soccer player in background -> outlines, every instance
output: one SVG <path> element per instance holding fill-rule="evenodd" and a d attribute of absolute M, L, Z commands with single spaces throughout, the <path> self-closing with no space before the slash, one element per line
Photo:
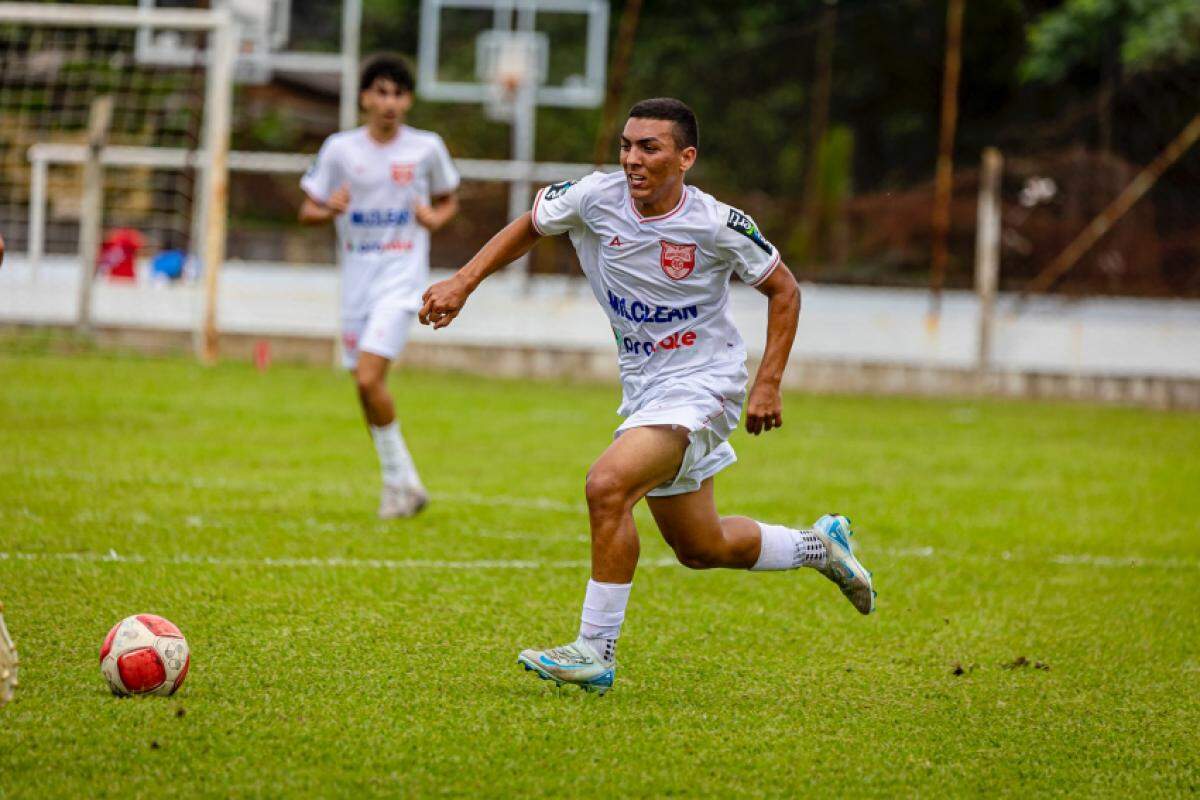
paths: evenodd
<path fill-rule="evenodd" d="M 378 512 L 381 518 L 412 517 L 428 503 L 428 496 L 401 434 L 386 379 L 390 365 L 402 351 L 428 279 L 431 233 L 446 224 L 457 212 L 459 176 L 439 134 L 406 126 L 404 120 L 413 102 L 414 81 L 409 66 L 399 57 L 384 55 L 369 59 L 360 76 L 360 102 L 367 125 L 332 135 L 323 144 L 312 166 L 300 182 L 306 196 L 298 214 L 301 222 L 314 225 L 334 221 L 342 266 L 341 331 L 345 367 L 353 374 L 362 408 L 380 460 L 383 484 Z"/>
<path fill-rule="evenodd" d="M 768 297 L 766 348 L 747 402 L 746 430 L 753 436 L 782 426 L 781 382 L 797 326 L 801 295 L 794 277 L 749 216 L 684 183 L 698 153 L 698 128 L 693 111 L 677 99 L 662 98 L 639 102 L 631 110 L 621 138 L 621 171 L 554 185 L 539 191 L 532 210 L 505 227 L 451 278 L 433 285 L 425 293 L 419 320 L 438 329 L 451 323 L 481 280 L 530 250 L 540 237 L 568 233 L 593 292 L 609 318 L 617 345 L 624 399 L 617 413 L 626 418 L 587 475 L 585 489 L 591 528 L 592 573 L 586 589 L 578 638 L 573 643 L 546 650 L 524 649 L 517 660 L 543 678 L 603 693 L 612 686 L 616 669 L 615 651 L 640 550 L 631 509 L 644 496 L 662 534 L 683 565 L 698 569 L 788 570 L 811 566 L 833 581 L 862 615 L 875 610 L 872 576 L 852 554 L 850 520 L 837 514 L 824 514 L 807 530 L 760 522 L 743 516 L 719 516 L 714 499 L 714 476 L 736 460 L 728 439 L 738 423 L 746 395 L 746 352 L 729 310 L 729 282 L 733 273 Z"/>

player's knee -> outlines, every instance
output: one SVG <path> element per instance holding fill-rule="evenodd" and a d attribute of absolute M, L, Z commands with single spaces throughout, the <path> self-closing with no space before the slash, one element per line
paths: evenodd
<path fill-rule="evenodd" d="M 593 512 L 621 511 L 626 503 L 626 488 L 625 483 L 618 474 L 611 470 L 594 468 L 588 472 L 585 483 L 585 494 L 589 509 Z"/>
<path fill-rule="evenodd" d="M 355 384 L 358 392 L 361 397 L 369 397 L 380 389 L 382 382 L 381 377 L 367 370 L 361 369 L 357 369 L 354 373 Z"/>

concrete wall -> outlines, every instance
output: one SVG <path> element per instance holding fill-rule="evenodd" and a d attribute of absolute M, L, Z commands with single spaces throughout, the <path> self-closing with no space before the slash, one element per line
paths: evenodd
<path fill-rule="evenodd" d="M 978 309 L 973 293 L 947 292 L 938 324 L 927 321 L 928 297 L 925 291 L 805 285 L 801 323 L 789 370 L 789 384 L 817 391 L 1030 395 L 1200 408 L 1200 303 L 1186 301 L 1037 299 L 1017 309 L 1013 297 L 999 298 L 992 367 L 981 375 L 976 368 Z M 483 285 L 453 326 L 437 332 L 416 325 L 406 361 L 426 366 L 504 374 L 610 379 L 616 375 L 611 332 L 585 281 L 544 277 L 527 285 L 502 273 Z M 218 320 L 229 347 L 248 352 L 246 341 L 267 336 L 294 355 L 332 361 L 332 344 L 337 328 L 337 276 L 330 268 L 232 264 L 223 272 Z M 98 283 L 93 300 L 95 323 L 108 331 L 175 332 L 174 342 L 184 341 L 199 317 L 202 299 L 196 286 Z M 69 325 L 75 317 L 78 268 L 62 259 L 45 263 L 36 278 L 16 259 L 0 270 L 0 324 Z M 737 284 L 732 299 L 734 315 L 754 359 L 765 343 L 765 299 L 753 290 Z"/>

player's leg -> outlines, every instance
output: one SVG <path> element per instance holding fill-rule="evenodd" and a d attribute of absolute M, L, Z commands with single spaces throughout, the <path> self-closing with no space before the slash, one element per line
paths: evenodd
<path fill-rule="evenodd" d="M 652 489 L 673 479 L 678 472 L 689 442 L 686 430 L 664 426 L 630 428 L 615 440 L 589 470 L 585 487 L 592 537 L 592 576 L 586 588 L 579 635 L 575 642 L 544 651 L 530 649 L 521 652 L 518 661 L 544 679 L 575 684 L 589 691 L 605 692 L 611 686 L 615 673 L 615 648 L 624 617 L 640 547 L 632 513 L 633 506 Z"/>
<path fill-rule="evenodd" d="M 848 541 L 852 534 L 848 519 L 838 515 L 824 515 L 808 530 L 759 522 L 744 516 L 719 516 L 715 503 L 713 478 L 702 481 L 699 491 L 667 496 L 649 496 L 647 502 L 664 538 L 684 565 L 694 569 L 727 568 L 772 571 L 811 567 L 830 578 L 861 613 L 868 614 L 874 609 L 874 592 L 870 573 L 856 559 Z"/>
<path fill-rule="evenodd" d="M 723 568 L 749 569 L 754 566 L 760 554 L 762 541 L 761 525 L 750 518 L 741 516 L 719 517 L 715 503 L 713 478 L 702 481 L 699 491 L 675 495 L 647 497 L 647 503 L 664 538 L 682 564 L 693 569 Z"/>
<path fill-rule="evenodd" d="M 379 457 L 383 485 L 379 513 L 382 518 L 407 517 L 419 512 L 428 502 L 428 497 L 402 435 L 395 411 L 394 399 L 387 385 L 387 376 L 392 362 L 402 351 L 414 314 L 396 309 L 376 308 L 366 321 L 361 338 L 357 343 L 352 371 L 360 403 Z"/>
<path fill-rule="evenodd" d="M 387 386 L 386 379 L 391 363 L 389 359 L 371 352 L 364 352 L 359 355 L 353 374 L 361 407 L 368 423 L 373 429 L 385 427 L 395 421 L 394 400 Z"/>

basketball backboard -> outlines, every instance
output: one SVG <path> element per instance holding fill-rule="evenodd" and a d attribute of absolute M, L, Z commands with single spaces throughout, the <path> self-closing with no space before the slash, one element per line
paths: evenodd
<path fill-rule="evenodd" d="M 595 107 L 602 103 L 605 89 L 609 9 L 608 0 L 423 0 L 418 60 L 418 93 L 435 101 L 495 104 L 495 76 L 502 59 L 512 61 L 523 48 L 533 57 L 534 104 L 538 106 Z M 461 47 L 448 42 L 447 32 L 454 34 L 462 44 L 471 40 L 475 57 L 474 80 L 464 79 L 460 68 L 458 76 L 446 76 L 448 60 L 459 59 Z M 559 23 L 570 18 L 580 27 L 581 41 L 569 43 L 554 37 L 545 24 L 552 19 Z M 548 68 L 553 54 L 557 65 L 562 54 L 577 56 L 573 63 L 553 71 Z"/>
<path fill-rule="evenodd" d="M 292 15 L 292 0 L 212 0 L 213 6 L 228 8 L 233 16 L 236 30 L 234 78 L 241 83 L 263 83 L 269 81 L 274 70 L 298 72 L 339 73 L 344 67 L 344 58 L 336 53 L 288 52 Z M 200 37 L 186 37 L 171 31 L 152 31 L 147 28 L 140 28 L 137 35 L 135 55 L 139 63 L 166 66 L 182 66 L 195 64 L 206 57 Z M 140 9 L 197 7 L 197 0 L 137 0 Z M 342 0 L 357 3 L 362 0 Z"/>

